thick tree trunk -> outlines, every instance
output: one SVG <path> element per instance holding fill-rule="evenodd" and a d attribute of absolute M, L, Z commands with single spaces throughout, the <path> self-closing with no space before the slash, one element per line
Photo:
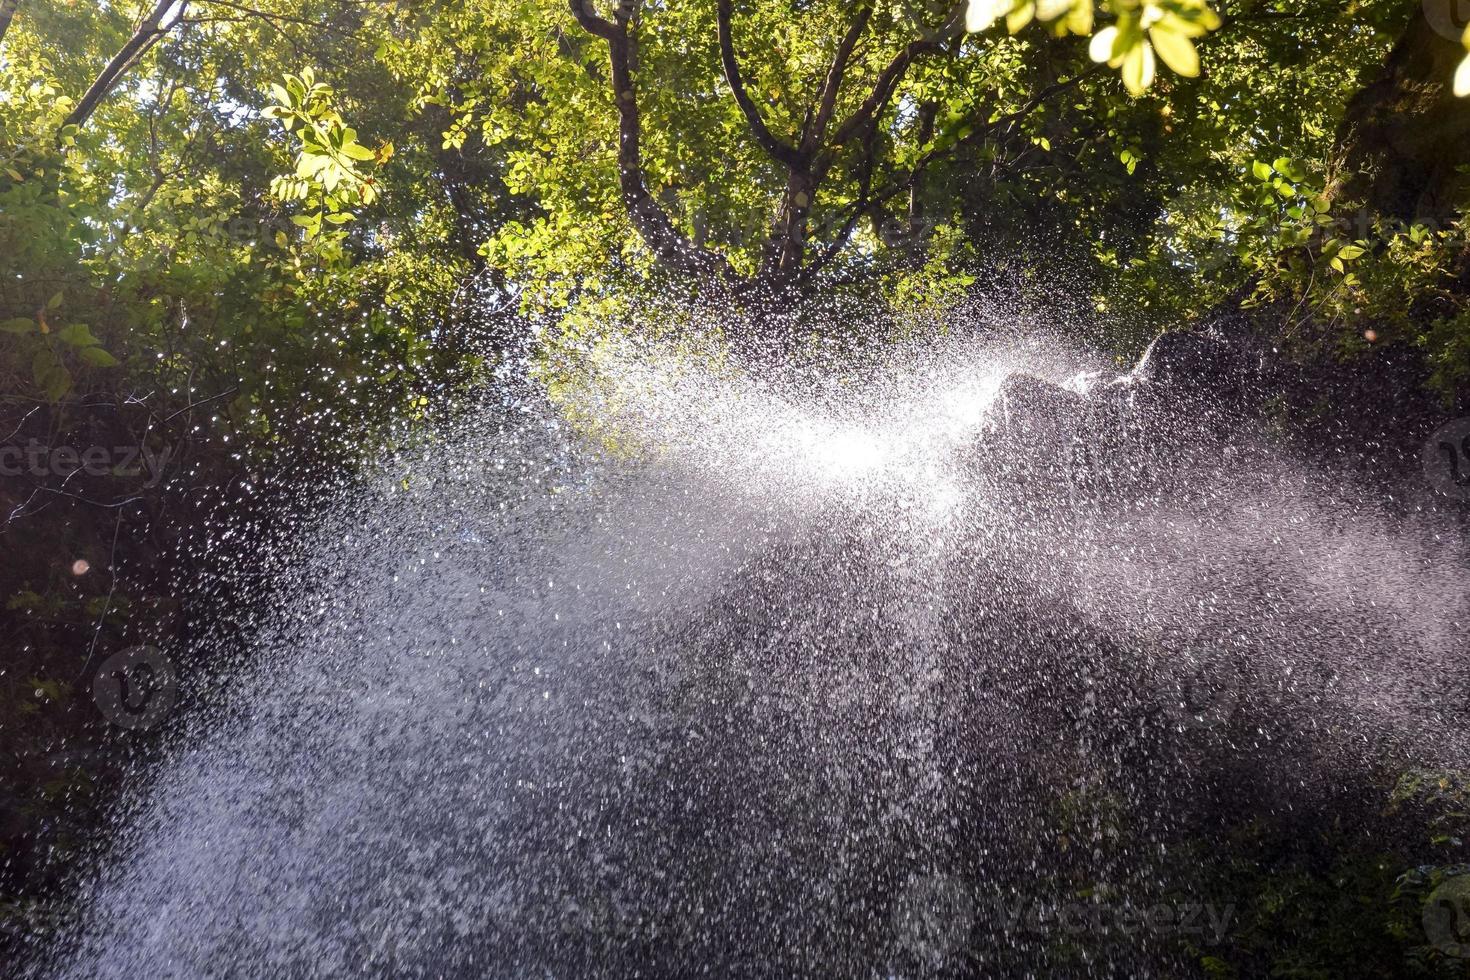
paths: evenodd
<path fill-rule="evenodd" d="M 1470 163 L 1470 100 L 1455 97 L 1451 89 L 1456 67 L 1467 53 L 1458 36 L 1465 26 L 1454 17 L 1461 0 L 1422 0 L 1378 77 L 1351 100 L 1337 134 L 1340 179 L 1330 192 L 1335 201 L 1365 206 L 1372 215 L 1408 222 L 1419 221 L 1441 227 L 1455 217 L 1455 200 L 1465 184 L 1457 169 Z"/>

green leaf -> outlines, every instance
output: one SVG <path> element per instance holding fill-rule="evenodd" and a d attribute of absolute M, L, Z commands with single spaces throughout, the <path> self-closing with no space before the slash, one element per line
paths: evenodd
<path fill-rule="evenodd" d="M 37 330 L 37 324 L 33 319 L 24 317 L 17 317 L 0 322 L 0 332 L 16 335 L 25 335 Z"/>
<path fill-rule="evenodd" d="M 71 374 L 60 362 L 48 347 L 42 347 L 36 354 L 32 362 L 32 373 L 34 382 L 44 390 L 48 399 L 54 402 L 59 400 L 71 389 L 73 382 Z"/>
<path fill-rule="evenodd" d="M 1125 86 L 1131 95 L 1139 96 L 1153 83 L 1156 69 L 1153 48 L 1147 41 L 1140 40 L 1125 54 L 1122 69 L 1122 76 Z"/>
<path fill-rule="evenodd" d="M 967 11 L 966 25 L 969 32 L 978 32 L 988 29 L 995 21 L 1009 12 L 1012 6 L 1011 0 L 970 0 Z"/>
<path fill-rule="evenodd" d="M 1020 31 L 1031 22 L 1035 14 L 1035 4 L 1029 0 L 1022 0 L 1006 17 L 1006 25 L 1009 33 L 1014 34 Z"/>
<path fill-rule="evenodd" d="M 1252 170 L 1255 177 L 1262 182 L 1266 182 L 1272 180 L 1272 170 L 1270 166 L 1260 161 L 1255 161 L 1252 165 Z"/>
<path fill-rule="evenodd" d="M 38 386 L 43 387 L 51 373 L 58 364 L 54 354 L 48 347 L 42 346 L 33 356 L 31 365 L 33 382 Z"/>
<path fill-rule="evenodd" d="M 68 326 L 59 331 L 56 335 L 59 340 L 73 347 L 88 347 L 97 345 L 101 342 L 92 334 L 88 326 L 82 323 L 75 323 Z"/>
<path fill-rule="evenodd" d="M 79 356 L 84 362 L 95 367 L 109 368 L 118 366 L 120 363 L 117 358 L 102 348 L 97 346 L 82 348 Z"/>
<path fill-rule="evenodd" d="M 1189 37 L 1161 25 L 1150 30 L 1149 36 L 1160 58 L 1168 67 L 1181 76 L 1193 78 L 1199 76 L 1200 66 L 1199 56 L 1193 42 Z"/>
<path fill-rule="evenodd" d="M 1121 38 L 1121 32 L 1117 26 L 1108 26 L 1094 35 L 1089 45 L 1089 57 L 1095 62 L 1113 64 L 1116 56 L 1116 50 Z"/>

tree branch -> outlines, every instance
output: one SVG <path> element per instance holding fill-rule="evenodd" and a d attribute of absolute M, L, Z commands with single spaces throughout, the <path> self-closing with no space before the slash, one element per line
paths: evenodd
<path fill-rule="evenodd" d="M 180 21 L 187 7 L 188 0 L 160 0 L 144 19 L 132 36 L 104 68 L 62 124 L 63 128 L 70 125 L 83 126 L 99 105 L 115 88 L 123 77 L 142 57 L 160 39 Z M 165 17 L 177 4 L 177 12 L 174 20 L 167 24 L 163 23 Z"/>
<path fill-rule="evenodd" d="M 21 0 L 0 0 L 0 44 L 2 44 Z"/>
<path fill-rule="evenodd" d="M 806 222 L 835 154 L 823 150 L 823 143 L 838 100 L 846 71 L 856 47 L 870 22 L 873 12 L 871 3 L 863 2 L 837 47 L 822 86 L 816 105 L 808 110 L 798 150 L 801 166 L 791 166 L 787 185 L 766 248 L 760 275 L 780 278 L 798 276 L 804 259 L 806 246 Z M 722 26 L 722 36 L 728 34 L 728 26 Z M 722 5 L 728 6 L 728 0 L 722 0 Z"/>
<path fill-rule="evenodd" d="M 925 55 L 945 52 L 951 39 L 957 35 L 966 7 L 962 1 L 954 6 L 940 27 L 924 36 L 909 43 L 879 75 L 868 98 L 839 128 L 832 141 L 832 148 L 842 146 L 872 123 L 882 114 L 897 87 L 915 60 Z"/>
<path fill-rule="evenodd" d="M 611 80 L 614 98 L 619 114 L 619 182 L 625 208 L 634 227 L 663 267 L 689 275 L 734 278 L 733 271 L 724 257 L 696 246 L 680 233 L 646 188 L 641 158 L 641 125 L 632 68 L 636 48 L 628 28 L 636 3 L 621 3 L 614 21 L 597 16 L 589 0 L 568 0 L 571 12 L 583 29 L 607 42 L 611 63 Z"/>
<path fill-rule="evenodd" d="M 848 62 L 871 16 L 871 8 L 865 3 L 839 46 L 823 89 L 820 104 L 802 147 L 813 153 L 813 167 L 804 184 L 790 183 L 784 212 L 786 220 L 773 263 L 776 273 L 794 277 L 798 283 L 807 282 L 825 267 L 845 245 L 870 200 L 871 177 L 876 163 L 876 124 L 912 63 L 925 54 L 946 52 L 950 40 L 956 33 L 965 9 L 965 2 L 955 4 L 939 28 L 908 44 L 879 75 L 867 99 L 839 128 L 829 146 L 820 147 L 833 113 Z M 828 245 L 809 267 L 802 269 L 806 241 L 803 226 L 817 188 L 836 159 L 838 148 L 861 135 L 867 144 L 861 166 L 861 198 L 836 239 Z"/>
<path fill-rule="evenodd" d="M 923 203 L 921 193 L 921 183 L 926 164 L 921 162 L 914 168 L 914 179 L 909 190 L 908 219 L 908 233 L 912 236 L 918 233 L 923 217 Z M 939 105 L 936 101 L 927 101 L 920 106 L 918 114 L 918 145 L 923 146 L 929 144 L 933 138 Z"/>
<path fill-rule="evenodd" d="M 814 261 L 798 272 L 795 278 L 796 285 L 801 286 L 809 283 L 826 268 L 848 242 L 862 216 L 869 208 L 880 206 L 895 194 L 886 193 L 876 200 L 871 196 L 873 172 L 876 166 L 877 144 L 876 131 L 870 129 L 867 134 L 865 152 L 859 171 L 859 195 L 837 236 L 821 252 Z"/>
<path fill-rule="evenodd" d="M 886 107 L 898 85 L 913 62 L 922 55 L 942 52 L 946 49 L 943 42 L 935 40 L 917 40 L 910 43 L 880 74 L 869 96 L 858 110 L 842 123 L 832 141 L 834 147 L 845 144 L 877 118 Z"/>
<path fill-rule="evenodd" d="M 618 27 L 613 22 L 597 16 L 590 0 L 570 0 L 571 11 L 578 22 L 585 30 L 611 43 L 617 39 L 620 33 Z"/>
<path fill-rule="evenodd" d="M 772 134 L 761 116 L 758 108 L 748 94 L 739 68 L 734 47 L 731 27 L 733 0 L 718 0 L 716 13 L 720 51 L 725 77 L 755 139 L 766 153 L 792 170 L 805 171 L 809 166 L 810 160 L 795 147 L 779 139 Z"/>
<path fill-rule="evenodd" d="M 873 11 L 871 4 L 865 3 L 859 10 L 857 17 L 840 43 L 835 53 L 824 84 L 817 111 L 803 137 L 802 149 L 810 156 L 821 146 L 834 111 L 847 68 L 855 48 L 871 19 Z"/>
<path fill-rule="evenodd" d="M 847 243 L 863 213 L 874 207 L 880 207 L 915 185 L 930 164 L 1007 126 L 1019 121 L 1055 96 L 1069 90 L 1100 71 L 1102 66 L 1094 65 L 1068 79 L 1054 83 L 1044 88 L 1018 110 L 1000 117 L 966 137 L 946 147 L 933 149 L 921 157 L 907 176 L 886 186 L 876 194 L 871 194 L 865 186 L 857 201 L 851 206 L 839 232 L 816 259 L 801 272 L 797 280 L 798 285 L 808 283 L 827 266 Z M 871 172 L 871 150 L 864 169 Z"/>

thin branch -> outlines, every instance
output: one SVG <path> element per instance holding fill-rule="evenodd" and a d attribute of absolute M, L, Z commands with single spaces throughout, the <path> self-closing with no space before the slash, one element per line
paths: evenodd
<path fill-rule="evenodd" d="M 996 119 L 996 125 L 1013 122 L 1029 114 L 1056 95 L 1075 87 L 1083 81 L 1096 75 L 1104 69 L 1102 65 L 1095 64 L 1070 78 L 1056 82 L 1046 87 L 1019 110 Z"/>
<path fill-rule="evenodd" d="M 798 285 L 809 282 L 828 265 L 848 242 L 862 215 L 874 207 L 880 207 L 901 193 L 912 188 L 930 164 L 988 136 L 1003 127 L 1017 122 L 1057 95 L 1069 90 L 1100 71 L 1102 66 L 1095 65 L 1072 77 L 1047 86 L 1018 110 L 1000 117 L 966 137 L 946 147 L 933 149 L 921 157 L 906 177 L 889 185 L 876 195 L 869 194 L 866 189 L 852 206 L 838 234 L 823 251 L 797 278 Z"/>
<path fill-rule="evenodd" d="M 116 520 L 108 565 L 110 583 L 104 607 L 96 623 L 87 655 L 75 680 L 81 680 L 94 657 L 98 641 L 113 604 L 118 576 L 116 564 L 118 543 L 123 514 L 119 508 Z"/>
<path fill-rule="evenodd" d="M 879 207 L 894 194 L 884 194 L 879 201 L 871 197 L 873 172 L 876 166 L 877 134 L 875 130 L 869 129 L 864 156 L 859 174 L 859 193 L 857 201 L 839 233 L 812 263 L 798 272 L 795 282 L 799 286 L 807 284 L 823 271 L 849 241 L 863 214 L 873 207 Z M 912 178 L 917 179 L 918 167 Z"/>
<path fill-rule="evenodd" d="M 926 166 L 921 162 L 914 170 L 914 179 L 909 189 L 908 217 L 909 233 L 915 235 L 922 220 L 923 204 L 921 193 L 921 182 Z M 933 140 L 939 106 L 936 101 L 928 101 L 921 105 L 918 114 L 918 142 L 920 146 L 927 145 Z"/>
<path fill-rule="evenodd" d="M 5 526 L 15 523 L 19 519 L 32 516 L 45 508 L 40 508 L 34 511 L 26 511 L 30 504 L 39 494 L 48 493 L 55 496 L 79 501 L 85 504 L 105 509 L 116 509 L 140 502 L 146 502 L 147 498 L 140 496 L 134 496 L 113 503 L 91 500 L 80 495 L 48 487 L 36 487 L 25 501 L 15 507 L 7 517 Z"/>
<path fill-rule="evenodd" d="M 213 395 L 192 403 L 178 410 L 161 420 L 161 424 L 166 424 L 178 416 L 210 402 L 223 398 L 239 391 L 238 385 L 232 387 Z"/>
<path fill-rule="evenodd" d="M 761 116 L 758 108 L 748 94 L 740 72 L 734 48 L 731 25 L 733 0 L 718 0 L 716 13 L 720 51 L 725 77 L 755 139 L 766 153 L 792 170 L 806 171 L 810 160 L 795 147 L 779 139 L 772 134 Z"/>
<path fill-rule="evenodd" d="M 39 410 L 39 406 L 33 408 L 24 415 L 13 431 L 2 440 L 0 442 L 7 442 L 18 434 L 24 426 L 27 421 Z"/>
<path fill-rule="evenodd" d="M 865 3 L 859 10 L 856 18 L 837 48 L 825 81 L 817 110 L 804 136 L 802 149 L 809 154 L 815 151 L 825 137 L 828 126 L 833 115 L 846 70 L 859 40 L 867 28 L 873 13 L 872 4 Z"/>
<path fill-rule="evenodd" d="M 288 44 L 298 57 L 307 60 L 317 57 L 317 52 L 313 52 L 290 32 L 270 18 L 259 18 L 261 22 Z M 254 23 L 252 19 L 247 13 L 231 16 L 220 15 L 183 18 L 177 23 L 194 25 L 239 24 Z"/>
<path fill-rule="evenodd" d="M 355 30 L 344 29 L 320 20 L 276 12 L 265 11 L 230 0 L 197 0 L 212 6 L 220 6 L 239 11 L 243 14 L 271 22 L 281 21 L 307 27 L 343 37 L 353 37 L 359 33 Z M 374 2 L 385 3 L 389 0 L 369 0 L 364 6 L 371 6 Z"/>
<path fill-rule="evenodd" d="M 941 41 L 919 40 L 910 43 L 880 74 L 869 96 L 858 110 L 842 123 L 833 139 L 833 146 L 842 146 L 875 120 L 882 113 L 896 88 L 913 62 L 923 55 L 944 52 L 945 46 Z"/>
<path fill-rule="evenodd" d="M 868 98 L 839 128 L 832 141 L 834 147 L 843 145 L 872 123 L 882 114 L 897 87 L 913 63 L 923 55 L 943 53 L 948 49 L 948 42 L 958 31 L 966 6 L 963 2 L 953 8 L 940 27 L 926 36 L 910 42 L 880 73 Z"/>

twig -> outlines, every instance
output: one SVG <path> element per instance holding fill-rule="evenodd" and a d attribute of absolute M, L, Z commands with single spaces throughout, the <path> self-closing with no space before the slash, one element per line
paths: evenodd
<path fill-rule="evenodd" d="M 222 398 L 239 391 L 238 385 L 232 387 L 216 394 L 200 400 L 184 407 L 178 410 L 161 420 L 160 424 L 165 424 L 180 415 L 193 410 L 193 409 L 212 401 Z"/>
<path fill-rule="evenodd" d="M 116 519 L 108 566 L 110 577 L 110 584 L 103 610 L 96 624 L 87 656 L 83 661 L 82 668 L 75 680 L 79 681 L 84 675 L 94 656 L 97 643 L 107 617 L 110 613 L 117 582 L 116 555 L 122 517 L 120 512 Z"/>

